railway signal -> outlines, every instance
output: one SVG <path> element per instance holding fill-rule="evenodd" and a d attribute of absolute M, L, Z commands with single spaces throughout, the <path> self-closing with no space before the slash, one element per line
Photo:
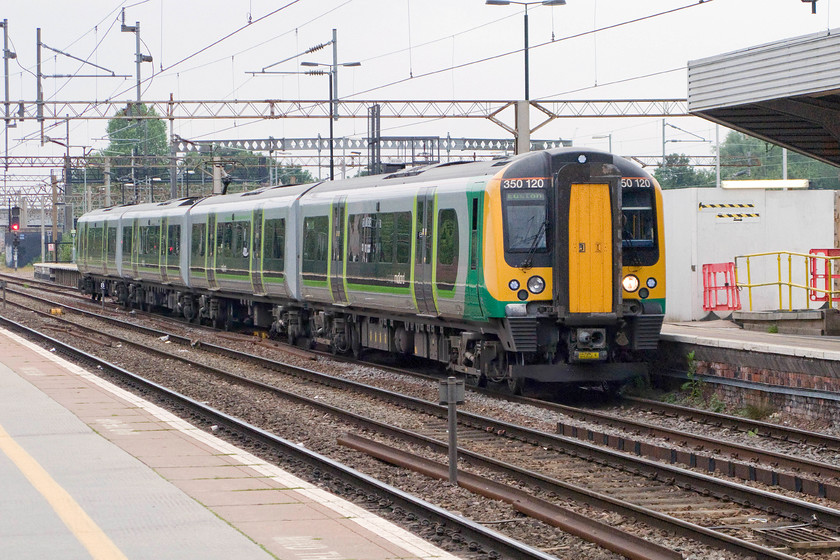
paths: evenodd
<path fill-rule="evenodd" d="M 10 209 L 9 231 L 16 232 L 20 231 L 20 207 L 16 206 Z"/>

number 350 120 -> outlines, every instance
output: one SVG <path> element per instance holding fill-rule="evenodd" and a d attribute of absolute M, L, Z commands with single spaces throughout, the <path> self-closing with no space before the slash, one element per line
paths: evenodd
<path fill-rule="evenodd" d="M 506 189 L 521 189 L 544 188 L 545 184 L 545 178 L 526 178 L 524 179 L 506 179 L 502 181 L 502 187 Z"/>

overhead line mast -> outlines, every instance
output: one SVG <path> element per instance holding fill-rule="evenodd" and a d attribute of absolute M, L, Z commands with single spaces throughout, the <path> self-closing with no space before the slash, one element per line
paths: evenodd
<path fill-rule="evenodd" d="M 123 8 L 122 13 L 122 20 L 121 31 L 126 32 L 135 33 L 136 39 L 136 51 L 135 55 L 136 71 L 136 100 L 138 104 L 141 102 L 141 62 L 152 62 L 153 60 L 152 56 L 142 54 L 140 49 L 141 45 L 140 32 L 140 24 L 138 20 L 134 26 L 127 26 L 125 23 L 125 11 Z"/>
<path fill-rule="evenodd" d="M 8 171 L 9 140 L 8 133 L 9 128 L 14 128 L 17 123 L 10 119 L 9 84 L 9 60 L 16 58 L 16 53 L 9 50 L 8 43 L 8 20 L 4 19 L 1 25 L 4 31 L 4 44 L 3 49 L 5 88 L 5 101 L 4 105 L 5 119 L 5 141 L 4 145 L 5 151 L 5 158 L 4 167 Z"/>

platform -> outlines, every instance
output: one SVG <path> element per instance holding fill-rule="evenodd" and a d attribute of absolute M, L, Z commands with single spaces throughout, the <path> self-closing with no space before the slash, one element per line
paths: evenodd
<path fill-rule="evenodd" d="M 77 264 L 73 263 L 33 263 L 34 273 L 34 278 L 38 280 L 49 281 L 65 286 L 76 288 L 80 277 Z"/>
<path fill-rule="evenodd" d="M 773 333 L 741 328 L 732 321 L 724 320 L 710 321 L 663 323 L 661 340 L 668 342 L 676 342 L 741 351 L 777 354 L 795 357 L 803 357 L 835 361 L 840 363 L 840 337 L 830 336 Z"/>
<path fill-rule="evenodd" d="M 700 379 L 714 383 L 730 403 L 740 402 L 741 406 L 754 405 L 764 408 L 768 407 L 823 421 L 840 422 L 840 337 L 773 333 L 744 329 L 729 320 L 668 323 L 663 325 L 656 367 L 652 369 L 657 376 L 684 377 L 691 356 Z"/>
<path fill-rule="evenodd" d="M 61 559 L 234 559 L 240 560 L 297 559 L 452 559 L 456 558 L 393 524 L 194 427 L 167 412 L 5 330 L 0 330 L 0 475 L 4 495 L 0 503 L 0 556 L 17 560 L 49 558 L 60 552 Z"/>

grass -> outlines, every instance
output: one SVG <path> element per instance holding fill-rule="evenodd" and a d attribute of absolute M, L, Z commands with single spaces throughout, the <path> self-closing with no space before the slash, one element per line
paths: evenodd
<path fill-rule="evenodd" d="M 738 411 L 738 414 L 752 420 L 764 420 L 776 412 L 775 408 L 772 404 L 765 402 L 766 403 L 754 404 L 748 404 L 742 409 Z"/>

